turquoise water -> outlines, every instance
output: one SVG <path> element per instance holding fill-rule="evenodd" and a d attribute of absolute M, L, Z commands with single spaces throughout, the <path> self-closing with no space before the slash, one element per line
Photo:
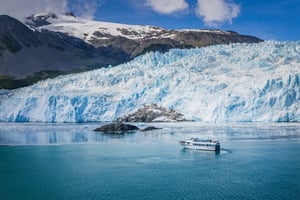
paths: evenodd
<path fill-rule="evenodd" d="M 164 123 L 150 124 L 164 129 L 147 132 L 137 132 L 130 134 L 115 136 L 99 134 L 91 131 L 100 124 L 11 124 L 1 123 L 0 128 L 0 200 L 13 199 L 281 199 L 300 199 L 300 124 L 252 125 L 248 124 L 240 125 L 213 126 L 194 123 Z M 221 143 L 221 153 L 185 150 L 177 142 L 190 137 L 203 137 L 218 138 Z M 142 128 L 148 124 L 136 124 Z"/>

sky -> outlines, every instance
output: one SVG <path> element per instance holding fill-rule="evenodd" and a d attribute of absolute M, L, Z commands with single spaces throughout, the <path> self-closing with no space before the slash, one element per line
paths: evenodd
<path fill-rule="evenodd" d="M 256 36 L 262 39 L 268 40 L 291 41 L 300 40 L 300 0 L 201 0 L 21 0 L 0 0 L 0 14 L 6 14 L 15 17 L 20 20 L 34 13 L 49 12 L 73 12 L 76 16 L 101 21 L 105 21 L 130 24 L 151 25 L 158 26 L 169 29 L 212 29 L 231 30 L 243 34 Z"/>

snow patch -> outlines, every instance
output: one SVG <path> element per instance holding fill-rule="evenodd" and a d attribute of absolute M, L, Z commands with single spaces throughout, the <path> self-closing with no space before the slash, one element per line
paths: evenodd
<path fill-rule="evenodd" d="M 138 40 L 147 37 L 155 37 L 156 33 L 160 33 L 165 30 L 154 26 L 142 25 L 131 25 L 116 23 L 96 21 L 86 19 L 78 17 L 74 17 L 73 15 L 45 13 L 37 14 L 31 17 L 36 20 L 40 18 L 46 19 L 48 23 L 40 26 L 35 29 L 39 30 L 46 29 L 51 31 L 58 32 L 63 32 L 75 37 L 82 39 L 88 42 L 92 39 L 94 33 L 99 32 L 102 34 L 108 34 L 114 36 L 119 36 L 134 40 Z M 101 38 L 101 37 L 97 39 L 105 39 L 105 37 Z M 170 35 L 165 36 L 170 38 Z M 30 21 L 29 24 L 33 24 Z"/>

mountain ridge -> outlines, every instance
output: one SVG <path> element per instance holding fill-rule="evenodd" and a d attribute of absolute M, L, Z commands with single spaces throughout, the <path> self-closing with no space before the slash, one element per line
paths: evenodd
<path fill-rule="evenodd" d="M 46 29 L 53 31 L 63 32 L 67 34 L 81 39 L 97 48 L 97 47 L 110 46 L 117 46 L 133 57 L 142 54 L 146 48 L 156 50 L 153 45 L 157 44 L 168 45 L 172 48 L 185 48 L 200 47 L 218 44 L 225 44 L 242 42 L 247 43 L 262 42 L 262 40 L 253 36 L 241 35 L 233 31 L 212 30 L 204 29 L 186 29 L 170 30 L 155 26 L 145 25 L 133 25 L 98 21 L 88 20 L 77 17 L 71 13 L 63 14 L 45 13 L 28 16 L 25 23 L 31 27 L 40 30 Z M 158 47 L 157 51 L 161 51 Z"/>
<path fill-rule="evenodd" d="M 152 51 L 166 52 L 173 48 L 191 48 L 217 44 L 239 43 L 242 42 L 250 43 L 263 41 L 255 37 L 241 35 L 235 32 L 215 30 L 168 30 L 158 27 L 142 25 L 127 25 L 114 23 L 93 21 L 79 18 L 71 13 L 64 14 L 44 13 L 45 14 L 32 15 L 26 18 L 26 25 L 11 17 L 4 15 L 0 15 L 0 88 L 4 88 L 11 89 L 28 85 L 40 80 L 47 78 L 52 78 L 58 75 L 85 71 L 103 67 L 114 66 L 128 61 L 139 55 Z"/>

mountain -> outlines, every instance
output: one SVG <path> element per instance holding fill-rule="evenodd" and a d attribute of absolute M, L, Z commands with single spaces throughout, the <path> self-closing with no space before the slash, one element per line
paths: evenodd
<path fill-rule="evenodd" d="M 39 80 L 63 74 L 85 71 L 97 68 L 117 65 L 128 61 L 139 55 L 143 54 L 150 51 L 156 51 L 165 52 L 173 48 L 188 48 L 205 46 L 209 45 L 240 42 L 245 43 L 261 42 L 261 40 L 255 37 L 241 35 L 231 31 L 209 30 L 167 30 L 162 28 L 151 26 L 129 25 L 88 20 L 77 17 L 70 13 L 61 14 L 49 13 L 31 15 L 26 18 L 25 25 L 14 18 L 4 15 L 0 15 L 0 88 L 14 88 L 29 85 Z"/>
<path fill-rule="evenodd" d="M 79 38 L 92 45 L 95 47 L 112 46 L 117 47 L 121 49 L 132 57 L 136 56 L 149 51 L 156 51 L 165 52 L 172 48 L 184 48 L 199 47 L 217 44 L 240 43 L 253 43 L 262 42 L 261 39 L 251 36 L 241 35 L 232 31 L 189 29 L 183 30 L 167 30 L 159 27 L 144 25 L 130 25 L 106 22 L 94 21 L 77 17 L 72 13 L 61 14 L 49 13 L 31 15 L 26 18 L 26 24 L 38 30 L 44 30 L 44 29 L 56 32 L 62 32 L 74 37 Z"/>
<path fill-rule="evenodd" d="M 45 30 L 37 31 L 30 29 L 22 23 L 15 19 L 5 15 L 0 15 L 0 76 L 0 87 L 8 83 L 8 88 L 10 87 L 9 83 L 15 81 L 12 86 L 21 86 L 33 83 L 30 81 L 36 81 L 43 78 L 47 78 L 52 75 L 56 76 L 65 72 L 71 73 L 69 72 L 83 71 L 100 66 L 116 65 L 124 61 L 129 60 L 129 56 L 122 51 L 113 47 L 108 47 L 96 48 L 91 45 L 86 43 L 80 39 L 67 35 L 67 34 Z"/>
<path fill-rule="evenodd" d="M 32 86 L 13 90 L 0 90 L 0 121 L 21 122 L 80 122 L 111 121 L 134 112 L 145 105 L 156 104 L 183 114 L 187 120 L 218 123 L 229 122 L 300 122 L 300 74 L 299 70 L 300 58 L 300 42 L 276 42 L 272 41 L 253 44 L 240 44 L 220 45 L 191 49 L 173 49 L 165 53 L 153 52 L 140 56 L 129 62 L 110 68 L 104 68 L 79 74 L 68 75 L 42 81 Z"/>

